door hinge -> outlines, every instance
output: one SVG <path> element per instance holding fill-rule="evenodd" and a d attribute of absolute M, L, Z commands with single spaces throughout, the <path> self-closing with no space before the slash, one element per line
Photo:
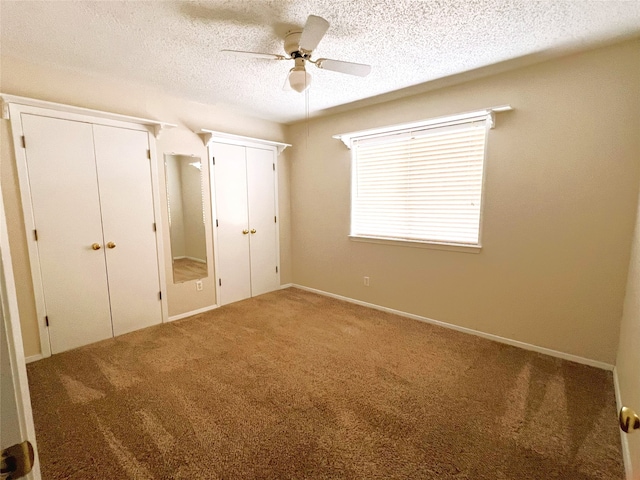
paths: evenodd
<path fill-rule="evenodd" d="M 48 316 L 45 316 L 45 323 L 48 328 L 49 326 L 49 321 Z"/>
<path fill-rule="evenodd" d="M 215 157 L 212 157 L 212 164 L 215 165 Z"/>
<path fill-rule="evenodd" d="M 274 216 L 274 223 L 277 223 L 277 216 Z"/>
<path fill-rule="evenodd" d="M 275 171 L 275 163 L 272 164 L 273 168 L 273 171 Z"/>
<path fill-rule="evenodd" d="M 38 240 L 38 236 L 37 229 L 35 229 L 33 230 L 34 236 L 34 238 L 37 243 Z"/>
<path fill-rule="evenodd" d="M 218 219 L 216 219 L 216 227 L 218 227 L 219 226 Z"/>
<path fill-rule="evenodd" d="M 159 295 L 159 300 L 162 300 L 162 293 L 160 290 Z"/>
<path fill-rule="evenodd" d="M 278 273 L 278 266 L 276 266 L 276 273 Z"/>
<path fill-rule="evenodd" d="M 22 137 L 21 135 L 21 142 L 22 148 L 26 148 L 26 142 L 24 134 Z"/>
<path fill-rule="evenodd" d="M 222 284 L 221 279 L 219 279 L 219 286 L 223 285 Z"/>
<path fill-rule="evenodd" d="M 155 222 L 153 224 L 153 231 L 156 232 L 157 230 L 157 226 Z"/>
<path fill-rule="evenodd" d="M 149 148 L 147 151 L 147 157 L 150 161 L 151 159 L 151 152 Z"/>

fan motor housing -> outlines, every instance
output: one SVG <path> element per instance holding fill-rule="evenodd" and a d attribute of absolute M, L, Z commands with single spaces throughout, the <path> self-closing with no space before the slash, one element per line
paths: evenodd
<path fill-rule="evenodd" d="M 291 58 L 304 57 L 305 53 L 300 51 L 299 44 L 302 32 L 301 30 L 295 30 L 290 32 L 285 36 L 284 43 L 284 50 Z"/>

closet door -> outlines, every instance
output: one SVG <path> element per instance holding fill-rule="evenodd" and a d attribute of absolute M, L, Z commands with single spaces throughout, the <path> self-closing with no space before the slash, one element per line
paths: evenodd
<path fill-rule="evenodd" d="M 26 144 L 26 152 L 33 211 L 37 233 L 37 245 L 46 312 L 48 318 L 51 352 L 56 353 L 111 337 L 112 333 L 100 210 L 92 129 L 91 124 L 26 114 L 22 114 L 21 118 Z M 94 251 L 92 244 L 101 248 Z"/>
<path fill-rule="evenodd" d="M 277 272 L 277 225 L 275 219 L 276 214 L 274 154 L 272 150 L 267 150 L 255 148 L 246 148 L 247 176 L 248 206 L 250 233 L 251 285 L 251 295 L 255 296 L 275 290 L 279 287 L 279 280 Z"/>
<path fill-rule="evenodd" d="M 110 301 L 114 335 L 118 335 L 159 323 L 162 319 L 158 263 L 150 160 L 147 155 L 149 147 L 148 132 L 98 125 L 94 125 L 93 129 L 100 201 L 101 206 Z"/>
<path fill-rule="evenodd" d="M 218 303 L 222 305 L 251 297 L 251 271 L 249 251 L 249 235 L 247 185 L 247 173 L 245 151 L 245 147 L 233 145 L 214 143 L 211 148 L 215 160 L 214 171 L 217 232 L 218 270 L 217 274 L 220 284 L 219 288 L 220 296 Z"/>

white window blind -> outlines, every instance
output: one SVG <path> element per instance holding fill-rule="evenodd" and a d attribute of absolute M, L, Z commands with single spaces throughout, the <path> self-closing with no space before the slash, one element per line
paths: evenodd
<path fill-rule="evenodd" d="M 353 168 L 351 236 L 469 245 L 479 245 L 479 236 L 486 134 L 488 125 L 485 116 L 451 124 L 443 124 L 353 139 Z"/>

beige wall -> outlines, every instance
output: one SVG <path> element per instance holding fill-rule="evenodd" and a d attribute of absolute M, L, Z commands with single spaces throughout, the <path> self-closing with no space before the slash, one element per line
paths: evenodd
<path fill-rule="evenodd" d="M 634 410 L 640 415 L 640 198 L 639 198 L 637 217 L 625 297 L 623 315 L 621 323 L 619 347 L 616 364 L 620 393 L 620 400 L 622 404 Z M 626 436 L 629 443 L 629 447 L 632 470 L 631 478 L 640 480 L 640 435 L 636 434 Z M 640 134 L 637 139 L 640 143 Z"/>
<path fill-rule="evenodd" d="M 292 283 L 293 279 L 293 273 L 291 217 L 291 184 L 290 149 L 286 148 L 279 156 L 277 165 L 278 187 L 278 213 L 280 252 L 280 277 L 281 285 L 286 285 Z"/>
<path fill-rule="evenodd" d="M 279 124 L 255 118 L 213 105 L 205 105 L 173 97 L 155 88 L 38 65 L 30 64 L 14 58 L 4 56 L 0 60 L 0 92 L 122 114 L 155 119 L 177 124 L 177 128 L 164 130 L 157 142 L 157 160 L 160 173 L 163 235 L 165 250 L 165 271 L 168 282 L 167 291 L 170 316 L 176 315 L 215 304 L 213 261 L 209 263 L 209 276 L 203 283 L 203 291 L 196 291 L 194 282 L 172 285 L 172 277 L 164 178 L 163 153 L 191 155 L 207 159 L 207 150 L 201 138 L 194 131 L 204 128 L 277 141 L 284 141 L 284 128 Z M 38 355 L 40 347 L 25 233 L 9 121 L 1 121 L 0 126 L 0 177 L 6 212 L 26 356 Z M 280 191 L 281 265 L 281 279 L 283 283 L 291 282 L 290 238 L 288 216 L 289 211 L 288 184 Z M 213 258 L 210 201 L 207 197 L 207 240 L 207 258 Z M 283 154 L 278 161 L 281 184 L 288 182 L 287 156 Z M 209 188 L 208 161 L 204 163 L 205 187 Z"/>
<path fill-rule="evenodd" d="M 294 283 L 610 364 L 615 362 L 640 175 L 640 42 L 636 40 L 523 68 L 407 98 L 292 125 L 289 129 L 291 148 L 291 191 Z M 509 103 L 515 110 L 497 116 L 497 127 L 489 133 L 483 219 L 483 250 L 476 254 L 355 242 L 349 240 L 350 151 L 331 135 L 462 112 Z M 363 285 L 364 275 L 370 276 L 370 288 Z"/>

